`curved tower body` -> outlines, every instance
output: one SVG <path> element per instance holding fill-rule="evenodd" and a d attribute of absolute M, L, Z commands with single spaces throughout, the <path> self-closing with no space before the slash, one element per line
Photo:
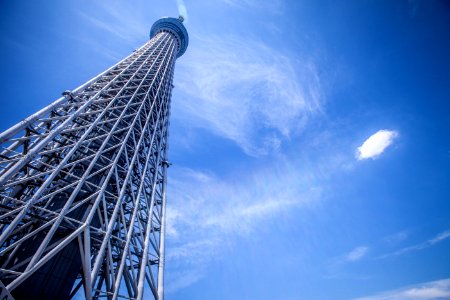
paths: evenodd
<path fill-rule="evenodd" d="M 70 299 L 81 294 L 87 299 L 150 299 L 163 299 L 166 170 L 168 166 L 167 143 L 172 85 L 175 62 L 187 49 L 188 35 L 181 19 L 163 18 L 153 24 L 149 41 L 125 59 L 73 91 L 66 91 L 60 99 L 0 134 L 0 281 L 15 299 Z"/>

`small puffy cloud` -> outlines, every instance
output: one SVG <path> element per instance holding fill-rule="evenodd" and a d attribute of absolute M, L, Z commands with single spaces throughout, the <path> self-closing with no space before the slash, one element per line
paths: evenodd
<path fill-rule="evenodd" d="M 384 152 L 385 149 L 392 144 L 393 140 L 399 135 L 396 131 L 386 130 L 380 130 L 374 134 L 367 139 L 358 149 L 357 154 L 357 159 L 360 160 L 371 158 L 374 159 Z"/>
<path fill-rule="evenodd" d="M 360 246 L 358 247 L 357 247 L 347 254 L 345 258 L 346 260 L 351 262 L 359 260 L 366 255 L 369 249 L 369 248 L 364 246 Z"/>

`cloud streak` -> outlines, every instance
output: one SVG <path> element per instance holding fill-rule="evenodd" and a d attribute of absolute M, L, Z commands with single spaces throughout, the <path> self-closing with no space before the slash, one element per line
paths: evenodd
<path fill-rule="evenodd" d="M 370 158 L 375 159 L 384 152 L 386 148 L 390 146 L 398 135 L 397 131 L 385 130 L 380 130 L 374 134 L 367 139 L 357 150 L 357 159 L 362 160 Z"/>
<path fill-rule="evenodd" d="M 212 261 L 220 259 L 235 247 L 236 236 L 245 237 L 254 233 L 256 229 L 265 224 L 279 220 L 283 220 L 283 215 L 291 214 L 293 210 L 308 206 L 321 196 L 321 190 L 316 187 L 311 175 L 306 173 L 302 175 L 288 164 L 278 161 L 277 166 L 273 166 L 246 173 L 237 172 L 232 178 L 221 178 L 212 173 L 184 168 L 179 168 L 170 176 L 168 193 L 172 196 L 167 208 L 167 239 L 168 243 L 167 260 L 167 277 L 168 291 L 175 291 L 189 285 L 205 276 Z"/>
<path fill-rule="evenodd" d="M 411 252 L 418 251 L 428 248 L 434 245 L 450 238 L 450 229 L 442 232 L 422 243 L 407 247 L 401 249 L 392 253 L 383 256 L 380 258 L 384 258 L 392 256 L 396 256 Z"/>
<path fill-rule="evenodd" d="M 359 246 L 354 249 L 345 256 L 345 260 L 349 262 L 354 262 L 359 260 L 363 258 L 368 252 L 369 248 L 365 246 Z"/>
<path fill-rule="evenodd" d="M 446 279 L 423 283 L 409 286 L 395 290 L 386 292 L 371 296 L 354 299 L 356 300 L 427 300 L 450 299 L 450 278 Z"/>
<path fill-rule="evenodd" d="M 227 4 L 235 7 L 244 8 L 249 8 L 255 10 L 263 10 L 271 12 L 277 14 L 281 13 L 284 8 L 283 2 L 279 0 L 273 0 L 269 2 L 264 3 L 264 5 L 261 5 L 261 2 L 256 0 L 223 0 L 223 2 Z"/>
<path fill-rule="evenodd" d="M 174 105 L 174 110 L 180 109 L 172 115 L 186 119 L 191 126 L 205 129 L 234 142 L 243 149 L 246 154 L 253 156 L 264 155 L 278 150 L 282 142 L 288 140 L 302 129 L 310 116 L 320 110 L 322 98 L 321 86 L 314 63 L 310 61 L 297 62 L 262 43 L 234 36 L 217 38 L 193 38 L 192 46 L 193 50 L 187 53 L 186 59 L 180 60 L 177 78 L 178 87 L 194 101 L 190 102 L 183 101 Z"/>
<path fill-rule="evenodd" d="M 78 15 L 89 23 L 92 28 L 114 35 L 132 46 L 139 45 L 146 36 L 148 36 L 148 23 L 146 20 L 146 15 L 141 13 L 139 9 L 135 7 L 131 7 L 128 5 L 121 5 L 118 3 L 106 3 L 98 2 L 99 8 L 95 9 L 91 6 L 89 11 L 83 10 L 77 10 Z"/>
<path fill-rule="evenodd" d="M 390 235 L 386 236 L 382 238 L 382 241 L 388 244 L 393 245 L 397 244 L 405 240 L 409 237 L 409 232 L 404 230 L 405 231 L 400 231 Z"/>

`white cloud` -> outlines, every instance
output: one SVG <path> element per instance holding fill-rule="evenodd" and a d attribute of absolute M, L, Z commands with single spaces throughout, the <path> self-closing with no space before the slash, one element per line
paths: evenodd
<path fill-rule="evenodd" d="M 235 175 L 227 178 L 220 178 L 212 173 L 177 167 L 171 168 L 168 190 L 170 197 L 167 208 L 167 282 L 173 282 L 168 290 L 175 291 L 199 280 L 207 274 L 212 261 L 226 257 L 228 252 L 235 247 L 236 236 L 248 236 L 269 222 L 283 221 L 283 215 L 291 214 L 293 210 L 301 208 L 311 204 L 320 197 L 321 190 L 317 188 L 312 175 L 301 172 L 290 163 L 281 161 L 277 161 L 276 165 L 268 166 L 262 169 L 245 172 L 236 171 Z"/>
<path fill-rule="evenodd" d="M 287 140 L 302 129 L 309 116 L 320 109 L 322 94 L 314 63 L 307 61 L 300 62 L 295 58 L 288 57 L 262 43 L 239 37 L 201 38 L 192 35 L 191 48 L 177 64 L 176 82 L 182 93 L 189 95 L 174 98 L 173 118 L 182 118 L 185 123 L 197 128 L 203 128 L 235 142 L 248 154 L 254 156 L 263 155 L 277 150 L 282 142 Z"/>
<path fill-rule="evenodd" d="M 383 238 L 382 239 L 385 243 L 393 245 L 397 244 L 405 240 L 409 237 L 409 235 L 408 231 L 400 231 L 393 234 L 386 236 Z"/>
<path fill-rule="evenodd" d="M 170 293 L 187 287 L 193 284 L 199 280 L 204 276 L 204 271 L 198 268 L 186 269 L 188 270 L 178 271 L 174 272 L 172 276 L 170 281 L 168 280 L 164 281 L 165 289 L 165 293 Z"/>
<path fill-rule="evenodd" d="M 374 159 L 384 152 L 385 149 L 392 144 L 393 140 L 399 135 L 396 131 L 384 130 L 380 130 L 374 134 L 367 139 L 360 147 L 358 147 L 357 159 L 360 160 L 371 158 Z"/>
<path fill-rule="evenodd" d="M 148 16 L 143 11 L 142 3 L 137 3 L 133 6 L 128 5 L 124 5 L 118 2 L 114 3 L 110 2 L 107 3 L 99 2 L 85 8 L 78 10 L 77 13 L 80 17 L 87 21 L 93 30 L 99 30 L 113 35 L 123 40 L 123 41 L 131 46 L 135 47 L 143 42 L 148 35 L 149 25 L 147 21 Z M 92 31 L 87 33 L 92 36 Z"/>
<path fill-rule="evenodd" d="M 331 155 L 325 155 L 317 162 L 311 161 L 308 153 L 285 157 L 282 153 L 272 157 L 271 162 L 252 168 L 247 164 L 236 165 L 231 174 L 219 173 L 197 169 L 184 168 L 176 164 L 170 168 L 168 184 L 167 223 L 167 249 L 166 278 L 171 287 L 167 291 L 173 292 L 200 280 L 207 275 L 215 261 L 226 259 L 235 254 L 238 240 L 255 238 L 266 228 L 277 231 L 288 225 L 289 219 L 294 216 L 298 219 L 307 219 L 309 214 L 322 204 L 328 190 L 328 179 L 336 175 L 348 158 L 334 150 Z M 304 240 L 304 247 L 296 251 L 312 251 L 317 238 L 305 227 L 310 240 Z M 368 250 L 361 250 L 349 256 L 355 260 L 362 257 Z M 337 265 L 347 262 L 342 255 Z M 307 147 L 316 148 L 309 143 Z"/>
<path fill-rule="evenodd" d="M 177 174 L 171 174 L 170 185 L 171 201 L 168 205 L 168 227 L 173 234 L 178 236 L 179 228 L 185 229 L 192 226 L 197 228 L 196 233 L 207 233 L 208 239 L 215 237 L 214 233 L 219 233 L 218 236 L 230 232 L 238 232 L 243 235 L 252 231 L 256 223 L 265 218 L 276 215 L 293 207 L 307 203 L 317 195 L 318 191 L 311 182 L 311 178 L 297 174 L 288 166 L 278 169 L 253 171 L 244 175 L 239 175 L 234 179 L 228 179 L 218 178 L 210 173 L 184 168 L 177 168 Z"/>
<path fill-rule="evenodd" d="M 127 4 L 118 2 L 93 2 L 76 10 L 76 14 L 79 18 L 78 22 L 82 22 L 89 30 L 78 30 L 76 34 L 68 35 L 71 38 L 77 41 L 77 43 L 82 42 L 103 56 L 115 63 L 129 54 L 130 50 L 142 45 L 148 35 L 149 24 L 147 19 L 148 15 L 144 13 L 142 7 L 143 3 L 138 2 L 131 6 Z"/>
<path fill-rule="evenodd" d="M 411 246 L 406 247 L 392 253 L 387 254 L 380 257 L 380 258 L 384 258 L 393 256 L 400 255 L 414 251 L 417 251 L 425 249 L 430 247 L 449 238 L 450 238 L 450 229 L 444 231 L 429 239 L 422 243 Z"/>
<path fill-rule="evenodd" d="M 345 256 L 345 260 L 351 262 L 359 260 L 364 257 L 367 253 L 369 249 L 368 247 L 364 246 L 359 246 L 354 249 Z"/>
<path fill-rule="evenodd" d="M 371 296 L 360 298 L 354 300 L 428 300 L 435 299 L 433 300 L 444 299 L 450 299 L 450 278 L 441 280 L 429 282 L 413 285 L 396 290 L 386 292 Z"/>
<path fill-rule="evenodd" d="M 440 233 L 435 237 L 429 240 L 428 243 L 429 245 L 433 245 L 450 237 L 450 230 L 446 230 L 446 231 Z"/>
<path fill-rule="evenodd" d="M 245 7 L 254 10 L 262 10 L 278 14 L 282 12 L 284 8 L 284 4 L 283 1 L 277 0 L 268 1 L 266 2 L 262 5 L 261 1 L 255 0 L 223 0 L 224 3 L 237 7 L 243 8 Z"/>

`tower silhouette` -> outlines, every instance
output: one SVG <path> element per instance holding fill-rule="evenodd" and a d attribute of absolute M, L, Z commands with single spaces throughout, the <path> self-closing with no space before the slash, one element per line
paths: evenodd
<path fill-rule="evenodd" d="M 167 143 L 173 74 L 176 59 L 184 53 L 188 45 L 188 35 L 181 18 L 163 18 L 155 22 L 151 29 L 150 40 L 123 60 L 73 91 L 66 91 L 61 98 L 0 134 L 0 280 L 15 299 L 71 299 L 83 288 L 86 299 L 142 299 L 145 291 L 145 298 L 163 299 L 166 171 L 168 166 Z"/>

